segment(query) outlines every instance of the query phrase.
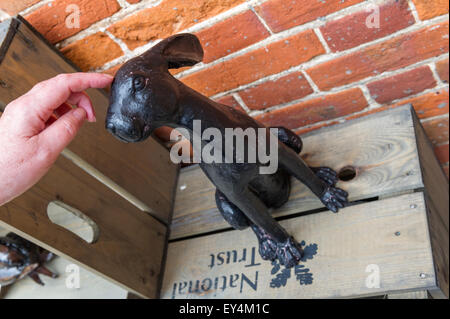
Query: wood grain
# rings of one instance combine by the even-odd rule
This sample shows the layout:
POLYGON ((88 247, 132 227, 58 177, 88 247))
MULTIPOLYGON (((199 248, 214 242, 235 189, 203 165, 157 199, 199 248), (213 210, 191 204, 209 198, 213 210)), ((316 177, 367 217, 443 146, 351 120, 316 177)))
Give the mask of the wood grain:
POLYGON ((128 290, 148 298, 157 298, 163 257, 166 244, 166 227, 151 216, 139 210, 127 201, 81 170, 65 158, 60 157, 46 176, 36 185, 23 195, 0 208, 0 225, 5 228, 16 233, 21 236, 102 276, 128 290), (57 199, 81 211, 98 225, 99 231, 99 239, 91 245, 67 230, 51 222, 46 213, 48 203, 57 199))
POLYGON ((415 129, 417 136, 417 146, 420 159, 421 169, 428 212, 428 222, 434 261, 435 263, 438 288, 429 291, 433 298, 449 298, 449 191, 448 180, 433 152, 433 147, 426 134, 416 114, 412 111, 415 129))
POLYGON ((222 233, 169 243, 165 272, 161 294, 162 298, 344 298, 377 295, 406 291, 425 290, 436 286, 435 273, 428 232, 426 212, 423 193, 413 193, 383 200, 348 207, 335 214, 325 212, 292 218, 280 222, 297 240, 304 240, 308 251, 313 252, 313 247, 317 244, 317 254, 302 263, 297 272, 307 282, 308 276, 312 276, 312 284, 300 284, 293 269, 285 285, 278 288, 271 287, 272 279, 280 274, 282 269, 275 272, 270 262, 261 260, 256 250, 255 266, 249 266, 252 249, 257 247, 257 240, 251 230, 239 231, 227 231, 222 233), (366 283, 369 277, 375 275, 376 267, 379 271, 380 285, 366 283), (214 266, 210 268, 212 255, 216 255, 214 266), (237 262, 233 262, 233 251, 237 252, 237 262), (246 259, 239 263, 246 249, 246 259), (226 279, 226 287, 223 289, 223 275, 226 279), (227 264, 227 251, 232 255, 227 264), (219 256, 224 257, 221 263, 219 256))
MULTIPOLYGON (((310 166, 328 166, 338 171, 347 165, 355 168, 357 175, 353 180, 346 182, 339 182, 337 186, 347 190, 351 201, 381 196, 418 188, 423 186, 421 178, 419 159, 417 153, 415 136, 410 106, 404 106, 388 112, 383 112, 321 130, 302 136, 304 143, 304 149, 301 155, 310 166)), ((197 165, 196 166, 181 170, 175 200, 173 222, 172 220, 170 238, 175 239, 230 227, 223 219, 216 207, 214 196, 215 189, 197 165)), ((323 207, 320 201, 303 184, 292 178, 292 188, 289 202, 273 212, 273 216, 282 216, 323 207)))
MULTIPOLYGON (((104 125, 108 103, 108 98, 103 90, 87 90, 95 108, 97 116, 97 123, 84 125, 74 141, 70 144, 69 149, 146 204, 151 209, 154 216, 167 223, 172 210, 173 200, 173 191, 176 183, 179 168, 170 161, 168 151, 153 138, 138 144, 125 144, 117 140, 104 129, 104 125)), ((54 48, 49 46, 33 29, 22 20, 14 20, 20 24, 15 34, 0 65, 0 108, 25 93, 37 83, 61 73, 77 72, 78 70, 64 59, 54 48)))

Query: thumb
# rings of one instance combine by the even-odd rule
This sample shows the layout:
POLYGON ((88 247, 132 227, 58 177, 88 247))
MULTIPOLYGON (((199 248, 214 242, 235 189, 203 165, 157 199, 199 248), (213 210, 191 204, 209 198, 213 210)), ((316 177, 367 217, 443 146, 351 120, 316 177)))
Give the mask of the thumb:
POLYGON ((65 114, 57 120, 41 133, 40 135, 42 143, 45 143, 45 147, 49 149, 56 155, 63 151, 63 150, 75 137, 84 122, 87 118, 87 114, 85 110, 81 108, 75 108, 65 114))

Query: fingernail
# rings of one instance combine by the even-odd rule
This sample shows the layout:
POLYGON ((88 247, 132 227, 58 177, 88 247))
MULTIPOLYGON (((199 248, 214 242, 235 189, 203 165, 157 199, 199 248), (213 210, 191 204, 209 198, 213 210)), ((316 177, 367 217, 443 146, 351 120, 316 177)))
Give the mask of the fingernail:
POLYGON ((80 108, 76 108, 73 113, 73 116, 79 120, 83 120, 86 119, 86 113, 84 109, 80 108))

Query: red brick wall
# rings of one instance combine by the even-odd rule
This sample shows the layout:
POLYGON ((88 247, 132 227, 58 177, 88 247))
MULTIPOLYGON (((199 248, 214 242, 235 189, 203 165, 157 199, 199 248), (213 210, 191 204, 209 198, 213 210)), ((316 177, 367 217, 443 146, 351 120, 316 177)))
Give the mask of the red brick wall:
POLYGON ((173 72, 181 81, 214 99, 245 111, 268 125, 283 125, 301 133, 408 103, 413 104, 444 168, 448 172, 449 80, 448 66, 449 60, 448 13, 448 0, 382 0, 378 1, 348 0, 292 0, 80 0, 0 0, 0 8, 11 14, 20 13, 82 70, 114 73, 124 61, 141 53, 161 39, 177 32, 193 32, 200 38, 205 50, 204 62, 189 69, 173 72), (80 10, 79 28, 67 28, 65 23, 72 13, 66 11, 69 4, 76 4, 80 10), (379 10, 379 27, 369 28, 365 20, 374 15, 374 6, 379 10))

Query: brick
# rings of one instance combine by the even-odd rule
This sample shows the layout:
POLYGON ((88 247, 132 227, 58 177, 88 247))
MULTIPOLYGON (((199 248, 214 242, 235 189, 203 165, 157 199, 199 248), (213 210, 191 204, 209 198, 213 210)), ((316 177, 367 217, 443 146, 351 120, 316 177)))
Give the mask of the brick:
POLYGON ((325 121, 340 117, 363 110, 367 106, 367 102, 363 95, 362 91, 358 88, 354 88, 345 91, 316 98, 293 105, 268 112, 256 116, 256 119, 269 126, 284 126, 291 129, 297 128, 318 122, 325 121))
POLYGON ((449 144, 443 144, 445 145, 436 146, 434 149, 435 154, 438 159, 440 163, 444 164, 449 162, 449 144))
POLYGON ((93 1, 89 0, 55 0, 39 8, 26 16, 26 20, 32 24, 46 39, 52 43, 56 43, 71 36, 88 27, 96 22, 112 15, 121 9, 120 5, 114 0, 93 1), (79 20, 80 23, 79 28, 70 28, 66 26, 66 21, 72 22, 72 18, 75 14, 73 10, 65 11, 68 5, 77 5, 80 13, 79 20))
POLYGON ((116 43, 104 33, 99 32, 75 42, 63 48, 61 51, 64 55, 78 66, 84 71, 91 70, 103 66, 105 63, 110 61, 123 55, 123 52, 118 44, 116 43))
POLYGON ((228 95, 215 100, 217 102, 234 108, 246 113, 246 112, 232 95, 228 95))
POLYGON ((414 32, 398 36, 394 38, 365 48, 357 51, 320 64, 307 70, 308 73, 321 90, 328 90, 336 86, 340 86, 354 82, 388 71, 398 69, 425 59, 443 54, 448 52, 448 21, 440 24, 427 27, 414 32))
POLYGON ((199 38, 202 44, 205 53, 203 61, 207 63, 237 51, 261 40, 269 36, 270 34, 251 10, 247 11, 220 22, 209 28, 202 30, 196 34, 199 38))
POLYGON ((293 131, 296 133, 296 134, 301 136, 302 135, 319 129, 325 127, 331 126, 339 123, 339 121, 333 121, 329 122, 324 122, 310 126, 304 127, 293 131))
POLYGON ((413 0, 413 2, 419 15, 419 18, 422 20, 433 18, 433 17, 445 14, 449 12, 449 4, 448 0, 413 0))
POLYGON ((179 32, 191 26, 227 10, 245 1, 243 0, 196 0, 194 5, 191 1, 179 0, 166 0, 154 7, 144 9, 131 16, 120 21, 112 25, 108 30, 118 38, 125 42, 130 49, 134 49, 151 41, 162 39, 179 32))
POLYGON ((405 72, 367 84, 371 97, 379 103, 385 103, 419 93, 428 88, 432 88, 437 84, 430 69, 428 66, 423 66, 418 68, 405 72))
POLYGON ((439 76, 442 81, 448 83, 449 81, 449 58, 436 62, 435 67, 436 65, 436 70, 439 76))
POLYGON ((435 119, 423 122, 422 124, 425 131, 430 140, 434 144, 441 144, 449 141, 449 121, 448 116, 447 118, 435 119))
POLYGON ((423 119, 424 118, 432 117, 449 113, 449 102, 448 88, 444 89, 438 90, 421 95, 415 97, 402 100, 394 104, 390 104, 386 105, 364 112, 357 114, 353 114, 345 118, 347 120, 355 119, 367 115, 376 113, 390 109, 408 104, 412 104, 419 118, 423 119))
POLYGON ((312 30, 309 30, 249 52, 242 55, 215 65, 211 67, 189 75, 181 79, 188 85, 204 94, 209 96, 235 88, 255 81, 268 75, 275 74, 307 61, 314 57, 324 53, 325 51, 317 37, 312 30))
POLYGON ((390 0, 389 2, 379 7, 380 18, 378 27, 374 27, 366 23, 367 18, 373 16, 373 11, 369 10, 363 10, 334 21, 330 21, 324 26, 320 28, 324 38, 333 52, 342 51, 385 36, 412 25, 415 21, 413 16, 409 9, 408 2, 405 0, 396 1, 390 0))
POLYGON ((102 72, 108 74, 112 76, 115 76, 116 73, 123 64, 119 64, 104 71, 102 72))
POLYGON ((14 15, 35 4, 41 0, 12 0, 14 1, 8 0, 0 0, 0 10, 2 10, 10 15, 14 15))
POLYGON ((360 2, 363 0, 349 0, 345 1, 339 0, 315 1, 289 0, 270 0, 255 8, 261 17, 265 20, 272 31, 279 32, 290 28, 299 25, 312 21, 360 2))
POLYGON ((405 99, 398 102, 391 107, 395 107, 409 103, 412 104, 419 118, 423 119, 424 118, 432 117, 449 113, 449 92, 448 88, 445 88, 431 92, 412 98, 405 99))
POLYGON ((242 98, 245 104, 251 109, 255 110, 264 109, 269 107, 305 97, 313 92, 313 90, 301 72, 295 72, 293 73, 272 81, 268 81, 256 86, 240 91, 239 94, 242 98))
MULTIPOLYGON (((346 121, 358 118, 390 109, 408 104, 412 104, 418 117, 422 119, 447 114, 449 113, 449 95, 448 88, 444 88, 436 91, 427 93, 411 98, 404 99, 394 104, 385 105, 368 111, 350 115, 345 118, 346 121)), ((298 134, 304 134, 310 131, 316 130, 323 127, 340 123, 336 121, 325 123, 321 123, 294 131, 298 134)))

